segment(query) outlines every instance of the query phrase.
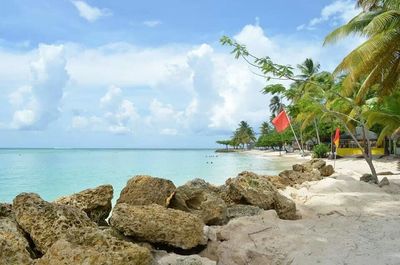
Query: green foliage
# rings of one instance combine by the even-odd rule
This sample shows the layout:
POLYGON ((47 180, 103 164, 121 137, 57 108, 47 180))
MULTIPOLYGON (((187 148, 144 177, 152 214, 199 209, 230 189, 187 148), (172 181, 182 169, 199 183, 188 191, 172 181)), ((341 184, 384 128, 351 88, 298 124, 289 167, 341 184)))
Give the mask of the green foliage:
POLYGON ((315 146, 314 145, 313 152, 313 157, 316 158, 326 158, 328 155, 328 153, 330 150, 328 146, 324 144, 320 144, 315 146))
POLYGON ((232 139, 232 141, 238 145, 242 145, 244 148, 244 146, 256 141, 256 139, 254 131, 249 125, 247 122, 243 121, 241 121, 238 126, 239 126, 234 133, 234 135, 232 139))
POLYGON ((275 148, 281 149, 284 144, 287 143, 287 144, 292 142, 293 138, 293 134, 290 130, 286 130, 285 132, 279 134, 274 129, 267 134, 262 134, 258 139, 256 143, 257 148, 258 147, 262 147, 275 148))
MULTIPOLYGON (((246 121, 241 121, 238 126, 239 126, 235 131, 231 139, 229 140, 219 140, 215 142, 218 144, 225 145, 226 147, 231 146, 235 148, 241 146, 244 148, 245 145, 250 145, 248 144, 253 143, 256 141, 256 137, 253 129, 249 125, 246 121)), ((269 128, 267 124, 263 131, 269 130, 269 128)))
POLYGON ((367 40, 347 55, 337 67, 334 73, 336 74, 346 73, 347 75, 344 79, 342 93, 346 96, 352 95, 356 92, 355 102, 360 102, 372 90, 379 86, 377 91, 379 96, 391 95, 400 83, 400 47, 398 44, 400 41, 400 0, 386 0, 382 1, 374 0, 359 0, 358 4, 362 9, 361 13, 346 24, 340 27, 328 35, 325 40, 325 43, 331 43, 349 35, 356 34, 367 37, 367 40))

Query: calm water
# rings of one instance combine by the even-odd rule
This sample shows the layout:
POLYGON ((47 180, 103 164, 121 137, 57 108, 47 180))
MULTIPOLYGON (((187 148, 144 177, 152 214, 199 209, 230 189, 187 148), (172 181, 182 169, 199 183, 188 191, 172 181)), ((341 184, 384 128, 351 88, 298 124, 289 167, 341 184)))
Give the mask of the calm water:
POLYGON ((214 184, 221 184, 229 177, 235 176, 242 171, 247 170, 267 174, 273 174, 284 169, 285 165, 248 155, 235 153, 223 154, 217 154, 212 150, 166 150, 96 149, 0 149, 0 202, 11 202, 14 197, 21 192, 37 192, 46 200, 53 200, 59 196, 71 194, 87 188, 95 187, 102 184, 112 184, 115 191, 114 197, 117 197, 131 175, 146 174, 171 179, 177 186, 183 184, 187 181, 197 177, 202 178, 214 184))

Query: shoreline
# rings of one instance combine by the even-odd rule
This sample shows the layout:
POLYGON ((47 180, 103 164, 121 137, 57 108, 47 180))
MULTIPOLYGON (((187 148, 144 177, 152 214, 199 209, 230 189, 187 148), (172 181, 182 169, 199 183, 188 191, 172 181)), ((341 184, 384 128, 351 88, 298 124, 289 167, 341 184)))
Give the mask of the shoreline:
MULTIPOLYGON (((344 158, 336 161, 336 172, 332 173, 333 160, 310 160, 311 156, 301 157, 299 153, 281 154, 272 151, 250 150, 240 154, 286 165, 286 169, 277 177, 266 178, 251 172, 244 172, 219 187, 212 185, 200 179, 195 179, 181 186, 175 186, 171 180, 147 176, 134 176, 128 181, 120 194, 115 193, 115 199, 119 196, 117 206, 111 204, 113 197, 113 186, 105 185, 89 189, 48 202, 35 193, 22 193, 15 198, 12 205, 0 204, 0 221, 15 227, 21 226, 25 232, 36 238, 35 245, 40 251, 30 258, 25 249, 15 245, 11 256, 23 252, 27 260, 34 259, 41 264, 47 260, 56 260, 60 257, 73 259, 72 251, 64 251, 65 238, 68 238, 67 246, 85 255, 87 248, 114 255, 113 249, 101 250, 102 245, 92 241, 83 243, 79 241, 82 234, 90 238, 95 237, 108 244, 125 245, 127 250, 117 250, 122 254, 138 258, 146 256, 147 261, 142 264, 150 265, 150 260, 157 261, 159 265, 174 264, 180 260, 197 261, 204 265, 229 264, 241 265, 278 264, 352 264, 356 265, 373 264, 400 264, 400 256, 398 255, 400 231, 396 226, 400 221, 400 184, 399 159, 390 157, 376 159, 374 163, 378 172, 387 172, 380 179, 386 177, 390 181, 384 186, 359 181, 360 176, 370 170, 364 159, 344 158), (70 235, 64 228, 76 223, 82 225, 70 235), (43 233, 52 234, 51 238, 38 236, 43 233), (54 220, 53 212, 61 213, 54 220), (134 248, 139 252, 129 253, 134 248), (59 222, 66 224, 60 227, 59 222)), ((24 244, 29 244, 15 228, 12 236, 19 237, 24 244)))

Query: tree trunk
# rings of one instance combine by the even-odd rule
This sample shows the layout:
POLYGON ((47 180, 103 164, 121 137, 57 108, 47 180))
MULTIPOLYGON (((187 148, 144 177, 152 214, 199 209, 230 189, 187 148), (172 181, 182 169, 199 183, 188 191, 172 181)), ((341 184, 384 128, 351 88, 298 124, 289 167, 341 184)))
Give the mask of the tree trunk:
POLYGON ((346 130, 350 135, 355 142, 362 151, 364 158, 366 161, 370 169, 372 177, 373 177, 375 182, 378 183, 378 180, 376 170, 373 164, 369 138, 366 132, 364 120, 361 120, 361 126, 363 130, 364 140, 366 139, 367 141, 367 146, 362 147, 354 135, 348 127, 345 121, 343 120, 339 117, 340 120, 343 124, 346 130))
POLYGON ((314 126, 316 131, 317 141, 318 144, 321 144, 319 133, 318 127, 316 119, 314 119, 314 126))

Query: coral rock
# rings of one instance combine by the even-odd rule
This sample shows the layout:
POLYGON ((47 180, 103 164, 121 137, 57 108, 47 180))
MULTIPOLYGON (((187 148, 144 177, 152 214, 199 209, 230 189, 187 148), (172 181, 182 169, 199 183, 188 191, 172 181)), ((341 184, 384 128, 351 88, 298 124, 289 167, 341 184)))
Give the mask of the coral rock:
POLYGON ((170 207, 176 209, 192 213, 202 219, 205 224, 215 225, 216 224, 222 224, 226 222, 226 203, 218 195, 215 191, 216 188, 211 185, 200 179, 195 179, 182 186, 178 187, 176 191, 174 196, 171 201, 170 207))
POLYGON ((95 227, 95 223, 91 221, 85 213, 75 207, 46 202, 39 195, 32 193, 22 193, 13 200, 13 209, 15 213, 15 217, 17 222, 26 233, 30 235, 35 245, 40 252, 45 253, 51 246, 54 243, 64 235, 68 229, 74 228, 95 227))
POLYGON ((119 199, 118 198, 117 203, 126 203, 132 205, 141 205, 158 204, 162 206, 168 206, 171 197, 175 191, 176 188, 172 181, 160 178, 157 178, 149 176, 135 176, 128 181, 127 184, 121 192, 119 199))
POLYGON ((124 203, 119 203, 114 207, 110 222, 111 226, 124 234, 124 235, 133 237, 136 239, 153 243, 167 244, 171 246, 186 249, 190 249, 200 244, 203 239, 203 230, 204 224, 199 218, 194 215, 178 210, 172 209, 168 209, 156 204, 141 206, 135 206, 124 203))
POLYGON ((30 264, 32 260, 29 250, 29 244, 27 240, 24 236, 22 231, 19 229, 17 224, 12 213, 11 206, 10 204, 0 204, 0 264, 8 265, 9 264, 30 264))
POLYGON ((35 265, 67 265, 74 264, 97 265, 110 265, 108 264, 119 265, 131 264, 140 265, 150 265, 152 262, 152 258, 149 250, 132 243, 119 240, 96 228, 84 228, 78 229, 74 228, 66 232, 65 236, 53 244, 43 257, 36 261, 35 265))
POLYGON ((99 225, 107 225, 107 222, 105 220, 109 215, 111 211, 112 206, 111 201, 113 197, 113 187, 110 185, 103 185, 92 189, 87 189, 78 193, 68 196, 62 197, 56 200, 55 203, 73 206, 78 208, 84 211, 92 221, 96 222, 99 225))

